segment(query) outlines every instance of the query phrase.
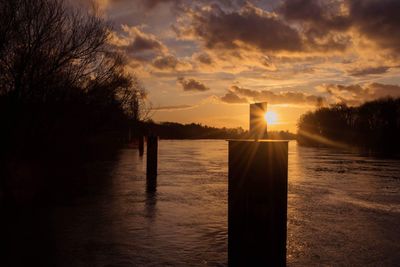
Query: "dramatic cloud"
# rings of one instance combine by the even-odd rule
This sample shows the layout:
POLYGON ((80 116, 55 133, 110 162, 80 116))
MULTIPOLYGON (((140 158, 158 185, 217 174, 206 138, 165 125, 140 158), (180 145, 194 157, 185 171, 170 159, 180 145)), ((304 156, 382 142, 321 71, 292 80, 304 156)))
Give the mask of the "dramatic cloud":
POLYGON ((374 74, 382 74, 387 72, 390 68, 391 67, 384 66, 380 66, 378 67, 370 67, 353 69, 349 71, 349 74, 352 76, 362 76, 374 74))
POLYGON ((345 32, 350 28, 351 24, 349 17, 345 14, 343 2, 339 1, 304 0, 303 0, 285 0, 278 11, 288 22, 300 24, 303 34, 304 42, 308 44, 310 50, 329 51, 335 50, 339 51, 343 51, 351 45, 352 41, 351 36, 345 32))
POLYGON ((248 2, 235 10, 223 8, 218 4, 196 9, 189 9, 189 19, 183 21, 180 26, 176 27, 179 35, 184 38, 200 39, 207 49, 232 50, 244 50, 255 49, 261 52, 305 52, 309 53, 333 51, 343 51, 352 45, 352 37, 347 31, 351 28, 352 22, 344 10, 344 4, 340 1, 294 0, 290 1, 286 0, 275 12, 262 9, 248 2))
POLYGON ((302 45, 301 38, 297 31, 281 20, 273 13, 265 11, 248 3, 239 10, 232 12, 225 11, 217 5, 212 5, 201 9, 191 10, 191 26, 178 28, 178 32, 183 36, 197 38, 201 39, 206 47, 210 49, 235 49, 248 46, 265 51, 297 51, 302 50, 302 45))
POLYGON ((196 60, 201 63, 207 65, 211 65, 213 62, 213 60, 211 56, 207 53, 199 53, 201 54, 197 54, 194 56, 195 60, 196 60))
POLYGON ((178 81, 181 85, 184 91, 199 91, 201 92, 209 90, 211 88, 209 88, 202 83, 193 79, 186 79, 182 77, 177 79, 179 80, 178 81))
POLYGON ((186 71, 191 69, 192 67, 189 63, 180 59, 179 59, 173 55, 166 55, 164 56, 159 56, 153 60, 152 65, 152 66, 158 70, 163 71, 174 71, 172 72, 181 71, 186 71))
POLYGON ((126 25, 122 25, 122 33, 118 33, 114 32, 110 41, 113 45, 120 49, 124 50, 127 55, 136 60, 143 61, 149 61, 160 55, 167 53, 168 51, 167 47, 159 40, 154 35, 143 32, 140 28, 136 27, 130 27, 126 25))
POLYGON ((226 103, 235 104, 244 103, 248 103, 248 100, 245 98, 240 97, 233 91, 229 90, 225 95, 220 98, 221 101, 226 103))
POLYGON ((346 103, 350 105, 357 105, 367 101, 373 100, 385 97, 400 97, 400 85, 395 85, 376 83, 371 83, 362 85, 358 84, 352 85, 345 85, 331 84, 320 86, 320 91, 326 92, 332 97, 334 102, 342 102, 346 103))
POLYGON ((156 58, 153 62, 153 66, 154 66, 159 69, 175 69, 179 63, 178 59, 175 56, 169 55, 165 56, 161 56, 156 58))
POLYGON ((243 88, 236 86, 232 86, 226 95, 220 98, 221 101, 228 103, 244 103, 243 99, 253 102, 260 102, 265 101, 271 104, 310 104, 315 105, 321 103, 323 100, 320 96, 310 95, 300 92, 290 92, 292 91, 284 92, 279 92, 279 93, 267 90, 262 90, 260 91, 243 88))
POLYGON ((136 52, 148 50, 157 50, 161 51, 165 48, 160 41, 158 41, 155 37, 143 34, 142 32, 138 31, 137 30, 136 36, 134 40, 128 47, 128 52, 136 52))
POLYGON ((158 4, 165 3, 178 3, 182 1, 180 0, 141 0, 144 5, 149 8, 153 8, 157 6, 158 4))
POLYGON ((286 0, 279 9, 279 13, 290 21, 296 21, 309 23, 303 25, 310 35, 320 36, 328 34, 331 30, 338 31, 346 31, 351 25, 351 21, 344 11, 345 6, 342 1, 333 1, 311 0, 286 0))
POLYGON ((395 53, 399 53, 400 49, 400 18, 399 14, 400 10, 400 1, 396 0, 349 0, 349 16, 353 21, 354 25, 359 29, 359 31, 370 39, 374 41, 382 47, 392 49, 395 53))
POLYGON ((167 3, 179 3, 183 0, 67 0, 77 3, 84 4, 89 7, 94 5, 94 6, 99 8, 103 10, 114 6, 117 5, 125 5, 128 7, 132 5, 144 7, 147 9, 152 9, 156 7, 160 4, 167 3))
POLYGON ((285 0, 278 11, 282 15, 289 21, 300 23, 309 41, 313 39, 320 38, 324 36, 335 36, 336 40, 331 39, 331 44, 338 44, 349 45, 351 34, 351 30, 356 30, 362 36, 384 48, 388 48, 397 53, 400 49, 400 18, 398 15, 400 11, 400 2, 397 0, 350 0, 346 1, 338 0, 331 1, 315 0, 285 0), (339 43, 337 37, 341 35, 339 43))

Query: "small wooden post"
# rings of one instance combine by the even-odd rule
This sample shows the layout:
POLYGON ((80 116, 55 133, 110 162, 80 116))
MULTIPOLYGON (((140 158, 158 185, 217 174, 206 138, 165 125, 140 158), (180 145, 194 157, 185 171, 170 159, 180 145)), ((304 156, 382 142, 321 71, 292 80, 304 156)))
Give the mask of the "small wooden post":
POLYGON ((128 130, 128 143, 131 143, 132 139, 131 127, 129 127, 128 130))
POLYGON ((288 141, 282 141, 262 140, 258 141, 250 140, 229 140, 228 223, 228 258, 229 266, 286 266, 287 207, 288 161, 288 141))
POLYGON ((142 156, 143 156, 144 152, 144 136, 142 136, 140 135, 138 139, 138 145, 139 155, 142 156))
POLYGON ((158 136, 153 135, 149 135, 147 138, 147 174, 146 172, 147 180, 147 191, 156 191, 157 179, 157 175, 158 153, 158 136))

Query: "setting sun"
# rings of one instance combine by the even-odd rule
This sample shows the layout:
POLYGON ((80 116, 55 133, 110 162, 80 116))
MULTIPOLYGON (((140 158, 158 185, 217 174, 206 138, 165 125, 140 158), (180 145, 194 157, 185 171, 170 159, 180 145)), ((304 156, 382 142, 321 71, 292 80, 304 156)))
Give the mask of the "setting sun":
POLYGON ((272 125, 277 123, 278 118, 276 113, 272 111, 269 111, 265 113, 264 118, 267 123, 267 124, 272 125))

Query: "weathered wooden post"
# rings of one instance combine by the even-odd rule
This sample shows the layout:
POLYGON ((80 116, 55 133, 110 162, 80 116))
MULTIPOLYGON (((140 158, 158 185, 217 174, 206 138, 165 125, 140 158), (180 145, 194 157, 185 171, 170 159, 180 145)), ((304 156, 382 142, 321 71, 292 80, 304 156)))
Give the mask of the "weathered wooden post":
POLYGON ((144 152, 144 136, 140 135, 138 138, 138 144, 139 156, 143 156, 144 152))
POLYGON ((147 160, 146 164, 147 170, 146 169, 147 187, 147 191, 151 192, 156 191, 157 181, 157 175, 158 153, 158 136, 153 135, 149 135, 147 138, 147 160))
POLYGON ((287 206, 288 166, 288 141, 256 140, 260 133, 256 133, 255 139, 245 140, 229 140, 229 146, 228 195, 228 258, 229 266, 286 266, 287 206))

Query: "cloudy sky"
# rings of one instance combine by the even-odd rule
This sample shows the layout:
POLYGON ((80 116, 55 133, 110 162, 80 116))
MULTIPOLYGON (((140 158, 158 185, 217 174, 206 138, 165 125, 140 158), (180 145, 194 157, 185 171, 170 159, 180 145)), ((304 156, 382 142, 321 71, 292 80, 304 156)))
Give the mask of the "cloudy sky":
MULTIPOLYGON (((297 120, 301 114, 318 106, 341 102, 356 106, 364 101, 386 96, 400 96, 400 0, 255 0, 251 1, 233 0, 199 0, 195 1, 177 0, 93 0, 104 16, 112 22, 114 28, 112 44, 126 56, 129 62, 129 71, 135 73, 142 81, 147 90, 154 109, 153 120, 158 121, 196 122, 219 127, 248 127, 248 104, 257 101, 268 101, 270 109, 278 114, 279 122, 273 129, 295 131, 297 120)), ((90 6, 89 0, 73 0, 84 7, 90 6)))

